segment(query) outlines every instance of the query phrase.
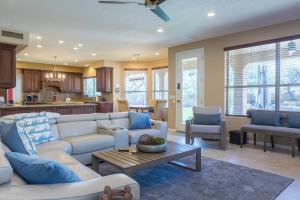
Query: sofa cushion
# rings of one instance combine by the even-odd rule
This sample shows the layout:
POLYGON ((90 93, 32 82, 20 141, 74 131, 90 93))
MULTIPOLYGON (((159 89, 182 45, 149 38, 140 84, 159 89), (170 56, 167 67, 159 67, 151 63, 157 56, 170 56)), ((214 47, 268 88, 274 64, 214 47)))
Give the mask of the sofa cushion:
POLYGON ((209 133, 207 134, 214 133, 220 133, 221 131, 221 126, 219 125, 197 125, 193 124, 192 126, 191 124, 190 131, 193 132, 198 133, 196 132, 203 133, 209 133))
POLYGON ((300 114, 289 113, 287 116, 287 122, 289 127, 292 128, 299 128, 300 130, 300 114))
POLYGON ((61 139, 62 138, 73 137, 82 135, 86 135, 93 134, 97 133, 97 125, 96 121, 76 121, 78 122, 73 122, 59 123, 57 124, 61 139))
POLYGON ((50 129, 52 133, 55 138, 55 139, 59 139, 60 137, 58 128, 56 124, 51 124, 50 127, 50 129))
POLYGON ((95 119, 95 115, 94 113, 92 114, 78 114, 68 115, 64 115, 60 116, 57 120, 58 123, 72 122, 89 121, 93 121, 97 120, 95 119))
POLYGON ((12 152, 8 152, 5 154, 13 168, 27 183, 32 184, 49 184, 66 183, 70 183, 77 182, 81 181, 79 177, 71 170, 64 165, 52 160, 46 160, 41 158, 37 156, 32 156, 24 154, 12 152))
POLYGON ((280 114, 279 112, 267 111, 253 110, 251 113, 251 124, 259 125, 274 126, 280 126, 280 114))
POLYGON ((11 166, 5 156, 5 151, 2 146, 2 144, 0 141, 0 184, 6 183, 11 181, 11 179, 13 174, 13 170, 11 166))
POLYGON ((11 124, 2 122, 1 125, 2 139, 3 143, 9 147, 11 151, 27 154, 30 154, 35 155, 36 153, 36 149, 34 143, 22 127, 21 125, 18 125, 18 122, 14 122, 11 124))
POLYGON ((129 118, 118 118, 120 119, 115 119, 111 120, 111 125, 117 125, 123 128, 128 129, 129 127, 130 121, 129 123, 129 118))
MULTIPOLYGON (((45 159, 49 160, 53 160, 58 162, 64 165, 70 169, 83 181, 84 181, 96 178, 101 177, 100 175, 88 167, 87 167, 82 164, 76 159, 72 156, 65 153, 61 151, 48 151, 50 152, 45 152, 39 153, 39 156, 45 159)), ((89 155, 90 157, 91 159, 91 155, 89 155)))
POLYGON ((114 146, 114 140, 113 136, 107 135, 94 134, 91 134, 87 135, 80 136, 65 138, 64 140, 68 141, 72 146, 72 154, 80 154, 98 151, 104 149, 114 146))
POLYGON ((199 125, 220 125, 221 121, 221 114, 202 114, 194 113, 193 123, 199 125))
POLYGON ((157 137, 162 137, 160 133, 160 130, 154 129, 137 129, 135 130, 129 130, 128 132, 130 144, 136 144, 141 136, 145 134, 151 135, 157 137))
POLYGON ((58 150, 62 151, 68 154, 71 154, 72 152, 72 147, 70 143, 66 141, 62 140, 54 140, 56 141, 47 142, 36 146, 38 153, 43 152, 53 151, 58 150))
POLYGON ((17 116, 16 119, 17 125, 22 127, 29 136, 35 145, 50 141, 55 140, 55 138, 50 129, 49 121, 48 120, 47 115, 44 111, 40 113, 31 113, 27 115, 17 116))
POLYGON ((150 120, 150 116, 149 113, 142 113, 134 112, 130 112, 129 115, 130 122, 130 126, 129 128, 130 130, 139 129, 147 129, 151 128, 150 120))

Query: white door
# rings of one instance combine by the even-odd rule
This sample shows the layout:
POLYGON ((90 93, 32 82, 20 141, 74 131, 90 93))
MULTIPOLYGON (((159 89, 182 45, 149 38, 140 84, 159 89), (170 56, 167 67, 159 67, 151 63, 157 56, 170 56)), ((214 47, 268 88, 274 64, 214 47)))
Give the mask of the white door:
POLYGON ((203 99, 203 82, 204 66, 203 55, 204 49, 197 49, 191 51, 181 52, 176 54, 176 68, 177 72, 176 78, 177 82, 176 87, 176 100, 177 104, 176 109, 177 123, 177 131, 185 131, 185 121, 189 118, 193 116, 192 107, 195 106, 203 106, 204 102, 203 99))

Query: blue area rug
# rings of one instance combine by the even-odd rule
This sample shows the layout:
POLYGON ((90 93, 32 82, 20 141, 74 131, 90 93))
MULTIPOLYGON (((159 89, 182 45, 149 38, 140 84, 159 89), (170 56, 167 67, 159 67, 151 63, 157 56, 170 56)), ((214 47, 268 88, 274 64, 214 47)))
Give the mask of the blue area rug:
MULTIPOLYGON (((274 200, 293 180, 293 179, 266 172, 230 163, 204 157, 202 157, 202 172, 196 172, 188 170, 169 164, 165 164, 138 171, 132 177, 140 184, 141 190, 141 200, 274 200)), ((101 166, 105 175, 116 173, 121 173, 118 169, 106 163, 100 163, 101 166)), ((194 164, 194 157, 191 156, 181 160, 182 161, 189 164, 194 164)))

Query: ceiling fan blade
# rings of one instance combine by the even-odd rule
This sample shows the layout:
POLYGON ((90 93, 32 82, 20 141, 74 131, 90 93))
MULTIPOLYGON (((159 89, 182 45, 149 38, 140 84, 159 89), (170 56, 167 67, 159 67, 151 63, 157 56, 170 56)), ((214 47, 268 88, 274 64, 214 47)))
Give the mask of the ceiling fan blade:
POLYGON ((143 3, 131 1, 124 2, 122 1, 98 1, 99 3, 108 4, 132 4, 145 5, 143 3))
POLYGON ((150 9, 151 11, 159 17, 166 22, 170 21, 170 17, 159 7, 158 6, 152 9, 150 9))

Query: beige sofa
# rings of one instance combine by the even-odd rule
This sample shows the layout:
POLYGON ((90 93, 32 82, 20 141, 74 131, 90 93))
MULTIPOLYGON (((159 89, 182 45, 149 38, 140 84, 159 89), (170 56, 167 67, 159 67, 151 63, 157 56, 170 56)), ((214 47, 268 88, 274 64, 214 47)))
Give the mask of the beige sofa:
MULTIPOLYGON (((10 150, 1 143, 0 154, 0 199, 13 199, 17 200, 22 199, 66 199, 83 200, 96 199, 104 188, 106 184, 116 188, 120 188, 126 185, 130 185, 133 191, 135 200, 140 198, 139 184, 129 177, 123 174, 110 175, 103 177, 84 165, 91 164, 91 156, 93 152, 112 149, 122 149, 127 148, 129 144, 134 144, 142 134, 149 134, 162 137, 167 138, 167 127, 166 123, 151 121, 152 129, 128 130, 129 124, 128 112, 124 113, 118 113, 104 114, 98 113, 92 114, 70 115, 55 117, 50 117, 49 121, 52 131, 57 140, 37 145, 38 155, 43 158, 57 161, 65 165, 75 172, 80 177, 82 181, 78 183, 46 185, 27 185, 17 174, 13 173, 11 168, 3 153, 10 150)), ((9 122, 1 123, 1 131, 6 130, 5 126, 9 126, 9 122)))

